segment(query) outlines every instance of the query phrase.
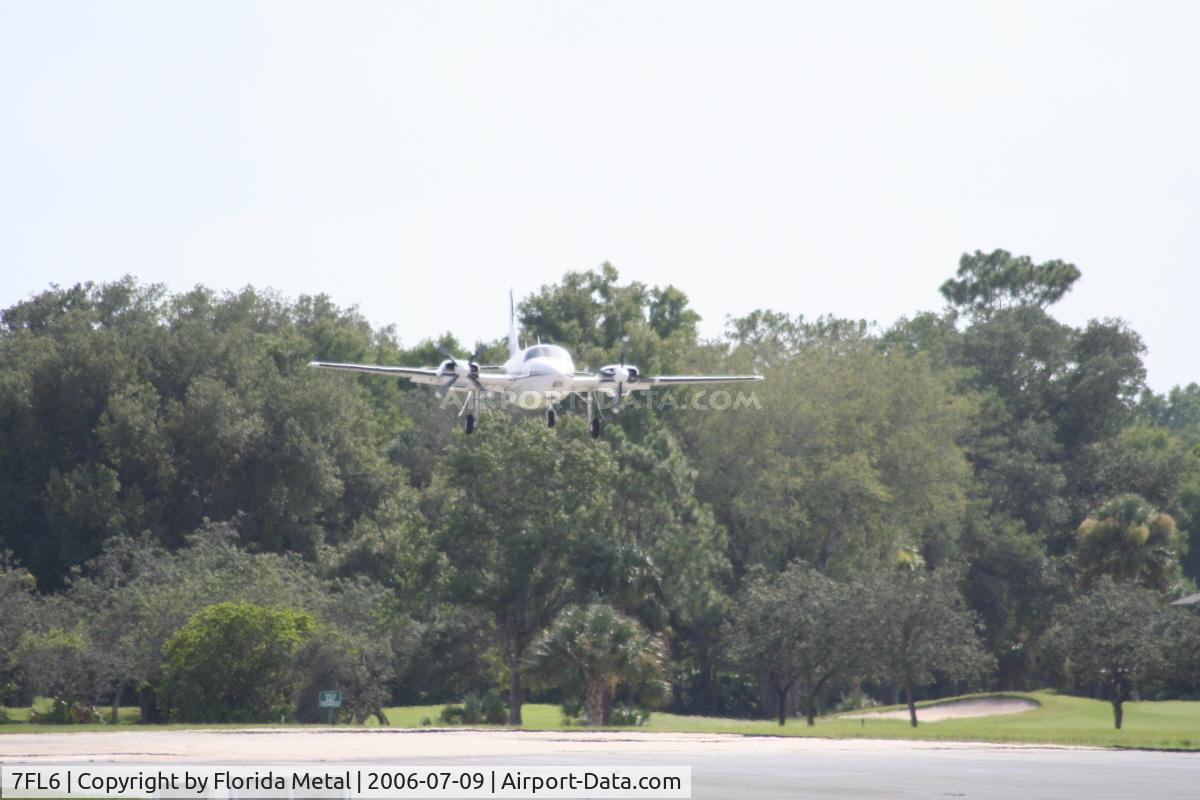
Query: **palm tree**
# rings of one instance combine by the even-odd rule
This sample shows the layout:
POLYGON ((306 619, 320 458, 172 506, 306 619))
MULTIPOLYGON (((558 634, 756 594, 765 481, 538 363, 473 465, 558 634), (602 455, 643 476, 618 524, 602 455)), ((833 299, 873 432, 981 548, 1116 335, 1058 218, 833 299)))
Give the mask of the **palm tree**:
POLYGON ((617 688, 626 685, 646 700, 656 699, 666 694, 667 685, 664 679, 667 657, 661 640, 651 635, 636 621, 621 614, 608 605, 598 603, 585 606, 574 606, 566 608, 535 643, 529 658, 529 669, 544 682, 561 686, 566 694, 583 694, 587 726, 605 725, 617 688))
POLYGON ((1166 591, 1176 577, 1179 566, 1178 542, 1179 536, 1174 518, 1158 511, 1137 494, 1124 494, 1114 498, 1103 505, 1080 525, 1077 532, 1077 561, 1085 586, 1089 586, 1100 576, 1107 575, 1119 582, 1135 583, 1147 588, 1166 591))

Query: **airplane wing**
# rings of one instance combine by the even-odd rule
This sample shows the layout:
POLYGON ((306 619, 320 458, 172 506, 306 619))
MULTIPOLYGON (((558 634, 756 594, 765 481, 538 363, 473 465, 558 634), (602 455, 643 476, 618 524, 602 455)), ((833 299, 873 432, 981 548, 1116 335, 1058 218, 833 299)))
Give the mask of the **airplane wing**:
POLYGON ((751 382, 764 380, 764 376, 756 375, 733 375, 717 376, 695 375, 681 375, 677 376, 639 376, 636 381, 630 383, 630 389, 647 388, 641 384, 659 385, 672 384, 725 383, 730 382, 751 382))
POLYGON ((309 367, 355 372, 359 372, 405 378, 421 384, 436 385, 443 381, 437 369, 383 366, 379 365, 342 363, 313 361, 309 363, 309 367))
MULTIPOLYGON (((443 374, 437 368, 418 368, 314 361, 309 363, 309 367, 382 375, 407 379, 419 384, 437 386, 445 383, 449 376, 443 374)), ((505 374, 487 373, 481 371, 477 376, 488 391, 502 391, 510 385, 511 381, 505 374)), ((452 387, 452 391, 469 391, 474 388, 464 376, 452 387)))
MULTIPOLYGON (((624 383, 625 391, 650 390, 652 386, 762 381, 765 377, 757 375, 688 375, 640 376, 630 379, 624 383)), ((598 375, 591 374, 574 377, 573 386, 575 391, 586 391, 591 390, 612 394, 616 392, 616 382, 610 379, 601 379, 598 375)))

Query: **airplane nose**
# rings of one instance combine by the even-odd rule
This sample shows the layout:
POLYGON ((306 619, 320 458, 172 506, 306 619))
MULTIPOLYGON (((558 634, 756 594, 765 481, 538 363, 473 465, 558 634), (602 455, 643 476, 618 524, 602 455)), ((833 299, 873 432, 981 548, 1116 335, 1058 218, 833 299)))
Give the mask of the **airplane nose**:
POLYGON ((537 384, 543 387, 544 391, 564 390, 567 386, 568 375, 558 364, 546 362, 529 364, 529 376, 535 379, 537 384))
POLYGON ((548 363, 535 363, 530 366, 529 374, 535 376, 564 377, 565 373, 556 366, 548 363))

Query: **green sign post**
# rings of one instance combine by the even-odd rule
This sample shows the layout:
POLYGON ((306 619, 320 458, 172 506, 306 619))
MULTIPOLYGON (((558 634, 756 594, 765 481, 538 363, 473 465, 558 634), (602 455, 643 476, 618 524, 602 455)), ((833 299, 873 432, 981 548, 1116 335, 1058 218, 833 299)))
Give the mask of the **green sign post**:
POLYGON ((318 697, 318 706, 324 708, 328 708, 328 719, 330 724, 333 725, 333 714, 335 708, 340 708, 342 703, 341 691, 320 691, 318 697))

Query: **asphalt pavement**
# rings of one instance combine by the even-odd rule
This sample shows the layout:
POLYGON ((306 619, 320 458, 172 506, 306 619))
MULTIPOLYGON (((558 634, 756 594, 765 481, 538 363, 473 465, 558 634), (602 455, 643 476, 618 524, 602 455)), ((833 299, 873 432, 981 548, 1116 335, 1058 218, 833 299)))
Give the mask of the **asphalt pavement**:
POLYGON ((786 798, 839 799, 969 798, 973 800, 1200 799, 1200 753, 1186 753, 957 743, 609 732, 525 732, 517 731, 275 728, 259 730, 82 732, 63 734, 0 734, 0 762, 80 763, 309 764, 484 765, 691 766, 694 798, 786 798))

